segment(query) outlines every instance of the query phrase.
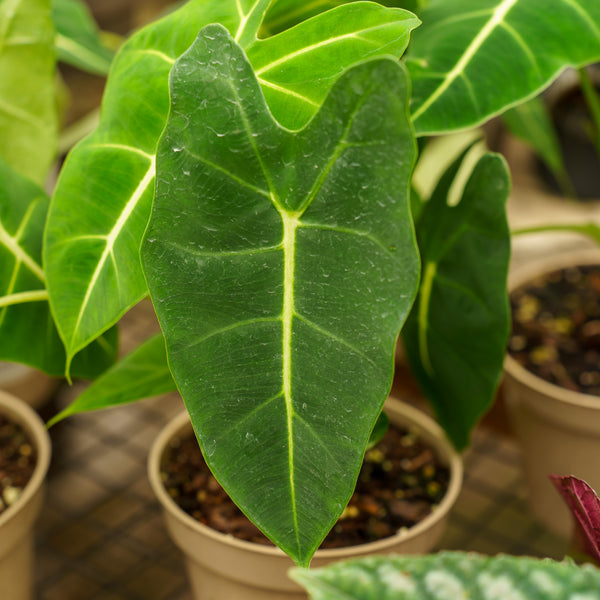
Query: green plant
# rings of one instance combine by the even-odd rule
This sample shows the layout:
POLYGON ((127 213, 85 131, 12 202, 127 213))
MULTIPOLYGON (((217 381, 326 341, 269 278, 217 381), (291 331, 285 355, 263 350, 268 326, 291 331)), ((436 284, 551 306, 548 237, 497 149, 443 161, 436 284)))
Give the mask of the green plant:
POLYGON ((449 599, 498 600, 510 598, 516 600, 596 600, 600 598, 600 571, 591 565, 579 566, 569 561, 559 562, 546 559, 500 555, 494 557, 479 555, 475 553, 446 552, 424 556, 405 556, 371 557, 338 563, 319 569, 307 570, 295 569, 290 572, 291 577, 306 588, 314 600, 444 600, 449 599))
MULTIPOLYGON (((466 446, 470 429, 490 403, 499 377, 509 323, 505 281, 510 242, 504 209, 509 183, 503 159, 487 153, 478 161, 454 208, 446 204, 463 156, 450 166, 427 203, 409 195, 417 139, 474 126, 540 91, 566 64, 581 65, 600 58, 600 8, 590 0, 540 6, 531 0, 506 0, 473 5, 462 0, 432 2, 416 16, 407 11, 366 2, 316 2, 309 6, 294 0, 191 0, 176 11, 131 36, 111 63, 99 127, 70 153, 61 172, 46 219, 33 228, 26 220, 33 192, 25 194, 2 260, 24 275, 3 296, 12 338, 2 337, 2 354, 50 370, 18 336, 40 316, 24 317, 24 310, 43 309, 50 327, 56 325, 63 348, 58 361, 67 376, 78 375, 77 359, 93 345, 102 347, 121 316, 150 292, 163 332, 104 373, 57 419, 78 411, 116 405, 179 387, 207 459, 228 492, 265 533, 304 566, 349 499, 365 448, 391 383, 395 340, 412 306, 404 333, 408 355, 442 423, 458 447, 466 446), (43 270, 25 238, 40 251, 43 227, 43 270), (415 214, 417 248, 409 201, 415 214), (23 253, 36 259, 23 265, 23 253), (500 51, 511 61, 497 61, 500 51)), ((56 358, 56 339, 39 355, 56 358)))

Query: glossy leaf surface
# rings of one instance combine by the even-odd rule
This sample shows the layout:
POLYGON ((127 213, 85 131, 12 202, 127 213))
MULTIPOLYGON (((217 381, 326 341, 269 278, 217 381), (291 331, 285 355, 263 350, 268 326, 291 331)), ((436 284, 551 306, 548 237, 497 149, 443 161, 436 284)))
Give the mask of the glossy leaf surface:
POLYGON ((308 570, 293 569, 291 576, 308 590, 312 600, 542 600, 600 600, 600 570, 590 566, 580 567, 571 562, 558 562, 546 559, 500 555, 493 557, 473 553, 443 552, 424 556, 404 556, 372 557, 332 564, 324 568, 308 570))
POLYGON ((114 52, 102 44, 100 40, 98 28, 86 5, 80 0, 52 0, 52 17, 56 31, 55 41, 58 60, 89 72, 101 75, 107 75, 114 52))
POLYGON ((61 420, 75 414, 101 409, 113 407, 177 390, 168 367, 163 335, 159 334, 146 341, 104 373, 78 396, 69 406, 54 417, 48 423, 49 427, 61 420))
MULTIPOLYGON (((17 173, 0 158, 0 360, 22 362, 54 375, 63 375, 65 367, 65 351, 51 316, 45 288, 45 279, 41 263, 41 240, 49 203, 49 199, 43 190, 26 178, 17 173)), ((109 366, 114 360, 116 353, 116 332, 112 332, 75 359, 73 369, 75 376, 93 377, 109 366)))
POLYGON ((191 49, 178 60, 172 72, 172 112, 159 147, 157 195, 142 254, 152 299, 166 339, 170 367, 187 407, 207 461, 231 497, 264 532, 302 565, 307 562, 350 498, 369 436, 391 384, 395 339, 414 296, 419 261, 408 209, 408 191, 415 149, 407 113, 407 85, 403 68, 394 60, 371 61, 351 70, 337 82, 322 108, 306 128, 295 134, 280 127, 269 113, 252 69, 241 50, 219 25, 204 29, 191 49))
POLYGON ((44 182, 55 155, 57 128, 55 80, 54 30, 50 14, 50 0, 1 0, 0 6, 0 155, 17 171, 40 184, 44 182))
POLYGON ((579 66, 600 60, 600 3, 596 0, 548 0, 544 2, 537 0, 432 0, 419 15, 424 23, 415 34, 407 55, 407 63, 413 84, 412 114, 418 135, 429 135, 474 126, 512 106, 535 95, 545 87, 568 65, 579 66))
MULTIPOLYGON (((269 0, 239 3, 234 0, 192 0, 174 13, 141 31, 125 44, 113 62, 104 98, 100 125, 96 132, 76 147, 67 159, 52 201, 44 250, 49 292, 56 320, 70 356, 118 319, 146 294, 146 285, 139 262, 139 244, 149 216, 154 184, 156 144, 168 114, 168 74, 173 62, 191 43, 203 26, 215 22, 223 24, 244 48, 265 44, 264 50, 255 49, 255 54, 270 63, 280 61, 272 73, 285 80, 285 69, 306 68, 299 45, 294 45, 295 53, 285 58, 278 53, 289 51, 289 47, 275 41, 257 41, 256 34, 269 0)), ((350 34, 331 56, 328 71, 324 62, 327 41, 345 21, 345 12, 340 12, 337 26, 330 30, 314 22, 305 26, 298 38, 313 43, 318 39, 324 50, 310 54, 322 66, 319 75, 331 85, 342 69, 367 55, 373 55, 377 37, 370 36, 367 44, 350 34), (354 51, 356 44, 364 50, 362 57, 354 51)), ((389 54, 390 30, 395 29, 396 49, 399 53, 414 22, 407 19, 404 11, 375 9, 372 4, 360 2, 359 7, 372 26, 374 10, 381 20, 380 53, 389 54), (390 15, 395 15, 407 29, 403 34, 398 32, 390 15)), ((299 127, 308 119, 304 101, 292 95, 287 96, 286 114, 302 116, 294 121, 286 117, 289 126, 299 127)), ((320 82, 314 86, 321 96, 325 90, 320 82)), ((335 25, 326 14, 327 22, 328 28, 335 25)), ((261 77, 268 84, 270 72, 261 77)), ((304 74, 310 81, 311 71, 304 74)))
POLYGON ((476 165, 457 206, 452 207, 447 204, 449 190, 460 165, 461 156, 445 173, 429 201, 425 203, 417 224, 417 235, 422 262, 422 277, 418 296, 403 331, 405 346, 413 370, 435 410, 440 422, 455 446, 462 450, 468 443, 470 431, 491 403, 501 374, 509 326, 509 311, 506 288, 506 281, 510 251, 510 236, 504 210, 509 190, 509 177, 505 163, 499 155, 486 154, 476 165))

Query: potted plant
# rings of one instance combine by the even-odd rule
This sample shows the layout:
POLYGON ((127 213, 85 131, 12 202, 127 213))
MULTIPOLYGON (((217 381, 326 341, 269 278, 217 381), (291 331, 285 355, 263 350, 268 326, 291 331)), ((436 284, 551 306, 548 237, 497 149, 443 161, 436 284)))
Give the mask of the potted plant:
MULTIPOLYGON (((148 471, 151 486, 161 505, 171 537, 183 553, 192 590, 196 598, 266 599, 305 598, 301 588, 287 576, 291 561, 278 547, 258 542, 255 533, 248 523, 240 524, 241 515, 223 507, 222 492, 213 492, 215 500, 204 499, 204 506, 211 502, 211 509, 202 507, 207 520, 201 520, 189 504, 196 493, 207 495, 207 489, 214 490, 213 485, 199 484, 200 492, 194 487, 188 491, 193 481, 202 472, 184 440, 191 430, 189 417, 185 411, 166 426, 154 443, 149 456, 148 471), (220 519, 238 526, 234 534, 214 528, 220 519), (191 464, 180 476, 173 465, 187 464, 191 464), (252 533, 252 538, 240 535, 246 530, 252 533), (213 519, 210 510, 217 511, 213 519), (171 487, 176 484, 176 494, 171 487)), ((417 523, 392 533, 388 530, 379 535, 374 528, 391 520, 389 504, 383 491, 373 496, 367 478, 375 479, 377 472, 369 468, 361 489, 361 495, 350 501, 350 510, 360 514, 348 514, 342 520, 352 519, 342 533, 352 527, 360 529, 362 543, 338 546, 335 541, 317 550, 310 565, 318 567, 338 560, 378 553, 424 553, 430 551, 441 537, 448 515, 460 492, 462 481, 462 461, 440 428, 425 413, 389 397, 385 409, 393 426, 401 426, 404 438, 415 437, 423 448, 415 457, 415 466, 432 449, 438 457, 436 470, 441 474, 439 480, 425 472, 434 464, 429 461, 416 469, 405 471, 422 480, 418 484, 411 482, 402 483, 402 479, 396 475, 390 480, 390 487, 406 490, 406 517, 417 523), (416 495, 423 481, 444 487, 441 502, 432 504, 427 514, 412 515, 416 507, 423 507, 423 494, 416 495), (385 515, 374 514, 366 523, 368 511, 372 513, 374 507, 365 503, 381 498, 376 506, 378 511, 387 510, 385 515), (364 540, 372 526, 373 541, 364 540)))
POLYGON ((18 398, 0 391, 0 586, 5 597, 17 600, 31 600, 33 596, 34 568, 34 523, 42 507, 44 479, 49 466, 51 450, 50 439, 41 419, 31 408, 18 398))
POLYGON ((212 2, 194 0, 131 37, 111 64, 99 128, 71 152, 60 174, 44 228, 43 257, 45 284, 53 316, 65 349, 66 376, 74 375, 77 355, 112 329, 122 315, 150 292, 163 332, 104 374, 63 414, 120 403, 179 388, 206 458, 230 495, 262 530, 300 564, 306 564, 350 497, 368 439, 390 388, 395 340, 411 307, 404 333, 409 358, 451 439, 459 449, 467 444, 470 429, 491 402, 500 373, 508 327, 506 288, 509 240, 504 211, 509 179, 502 158, 487 154, 478 161, 454 208, 446 203, 463 160, 452 163, 426 204, 409 195, 416 138, 474 126, 546 86, 565 65, 592 62, 600 52, 594 3, 538 8, 529 0, 501 2, 472 19, 461 2, 431 2, 419 15, 423 23, 412 38, 404 66, 398 62, 418 21, 412 13, 362 2, 346 3, 310 17, 298 1, 212 2), (536 32, 535 39, 515 38, 510 89, 495 61, 505 29, 536 32), (527 70, 532 52, 520 52, 533 42, 543 59, 533 76, 527 70), (265 506, 263 489, 257 480, 272 489, 272 506, 265 506), (574 19, 583 27, 575 41, 567 24, 574 19))

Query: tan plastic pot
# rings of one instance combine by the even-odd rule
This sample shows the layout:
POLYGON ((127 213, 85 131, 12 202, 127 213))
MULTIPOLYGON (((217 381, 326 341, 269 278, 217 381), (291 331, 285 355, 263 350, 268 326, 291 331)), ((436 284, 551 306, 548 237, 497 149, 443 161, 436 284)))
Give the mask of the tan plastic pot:
MULTIPOLYGON (((529 499, 534 513, 538 520, 556 534, 567 537, 571 534, 572 521, 565 504, 548 479, 549 474, 574 475, 585 480, 600 493, 600 397, 574 392, 548 382, 527 371, 507 354, 504 367, 503 391, 511 425, 522 447, 524 468, 529 499)), ((572 252, 550 257, 521 267, 509 276, 509 290, 514 290, 537 276, 568 266, 591 264, 600 264, 600 250, 572 252)))
POLYGON ((51 396, 55 391, 59 383, 59 379, 51 377, 37 370, 22 364, 7 362, 0 362, 0 389, 15 396, 36 409, 41 407, 51 396))
MULTIPOLYGON (((186 428, 191 427, 187 413, 182 413, 163 430, 153 445, 149 458, 149 476, 151 485, 162 506, 168 529, 174 541, 184 554, 189 577, 195 598, 199 600, 290 600, 307 598, 306 593, 286 575, 293 564, 291 559, 278 549, 235 539, 220 533, 198 522, 181 510, 166 492, 159 475, 161 459, 170 439, 186 428)), ((431 443, 450 468, 451 474, 448 492, 436 510, 416 526, 389 538, 360 546, 337 549, 318 550, 311 565, 317 567, 338 560, 371 554, 400 553, 423 553, 432 549, 442 534, 449 511, 455 502, 462 485, 463 468, 461 459, 447 440, 441 429, 430 417, 411 407, 390 399, 385 406, 392 422, 416 428, 427 442, 431 443)))
POLYGON ((43 485, 50 461, 51 449, 50 439, 41 419, 28 405, 16 397, 0 391, 0 412, 20 424, 30 436, 38 452, 37 464, 30 480, 19 499, 0 515, 0 599, 5 600, 32 600, 34 592, 33 545, 34 540, 33 527, 42 505, 43 493, 43 485))

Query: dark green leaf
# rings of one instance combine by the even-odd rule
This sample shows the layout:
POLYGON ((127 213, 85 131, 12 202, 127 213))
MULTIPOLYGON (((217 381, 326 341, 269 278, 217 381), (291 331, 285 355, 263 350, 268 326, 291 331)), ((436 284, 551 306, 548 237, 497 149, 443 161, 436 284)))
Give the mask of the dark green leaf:
POLYGON ((407 112, 407 86, 404 71, 397 61, 379 59, 351 70, 340 79, 313 120, 297 134, 280 127, 270 114, 249 63, 222 26, 206 27, 190 50, 178 60, 172 71, 172 111, 158 150, 156 200, 141 254, 152 297, 166 340, 171 370, 184 399, 208 463, 235 502, 272 539, 302 565, 307 562, 350 498, 368 438, 390 388, 395 338, 414 297, 419 262, 408 209, 408 191, 415 149, 407 112))
POLYGON ((431 199, 425 204, 417 224, 417 234, 422 262, 422 278, 419 293, 403 332, 404 342, 411 365, 444 428, 455 445, 462 450, 468 443, 471 429, 492 402, 501 372, 509 327, 509 314, 506 281, 510 251, 510 236, 504 210, 509 188, 509 176, 503 159, 497 155, 487 154, 479 160, 465 188, 459 204, 453 207, 447 204, 447 196, 464 155, 457 160, 442 177, 431 199))
MULTIPOLYGON (((349 35, 334 53, 326 53, 328 40, 338 34, 329 15, 321 15, 324 20, 305 24, 298 34, 272 40, 257 40, 256 34, 269 0, 246 1, 226 0, 191 0, 180 9, 162 20, 143 29, 124 45, 113 62, 103 102, 101 122, 96 132, 77 146, 67 159, 52 201, 46 232, 44 256, 51 305, 69 357, 114 323, 147 293, 146 285, 139 263, 139 244, 150 213, 154 182, 156 145, 168 113, 168 73, 174 61, 191 43, 203 26, 213 22, 222 23, 237 40, 254 49, 257 59, 264 60, 272 67, 261 76, 265 88, 294 80, 289 74, 299 67, 306 68, 302 44, 317 42, 325 49, 309 53, 313 63, 320 66, 318 72, 309 71, 304 85, 297 88, 302 92, 313 87, 312 102, 318 102, 343 68, 376 53, 388 53, 387 42, 397 51, 406 44, 408 32, 415 23, 402 11, 386 11, 371 3, 358 3, 348 24, 354 26, 364 18, 370 27, 380 18, 380 33, 370 30, 367 41, 349 35)), ((288 124, 300 127, 308 117, 304 100, 287 91, 285 109, 278 98, 278 115, 288 124)), ((345 27, 345 13, 337 13, 337 27, 345 27)))
POLYGON ((370 557, 333 564, 324 568, 308 570, 293 569, 290 576, 309 590, 312 600, 596 600, 600 600, 600 571, 589 565, 580 567, 571 562, 558 562, 550 560, 500 555, 492 557, 471 553, 445 552, 426 556, 408 556, 370 557))

